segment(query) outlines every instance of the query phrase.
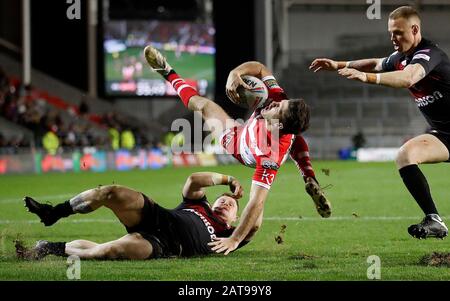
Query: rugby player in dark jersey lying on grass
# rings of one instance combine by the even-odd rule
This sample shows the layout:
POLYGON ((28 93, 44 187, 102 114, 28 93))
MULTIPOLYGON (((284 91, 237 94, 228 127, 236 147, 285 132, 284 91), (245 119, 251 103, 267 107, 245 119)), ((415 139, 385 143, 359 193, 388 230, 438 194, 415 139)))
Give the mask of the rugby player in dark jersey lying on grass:
MULTIPOLYGON (((35 248, 27 249, 17 242, 16 251, 19 258, 28 259, 40 259, 48 255, 66 256, 75 255, 83 259, 144 259, 179 256, 184 257, 205 255, 213 253, 209 244, 214 241, 216 237, 229 237, 235 229, 231 224, 237 220, 238 204, 238 199, 242 197, 243 191, 239 182, 231 176, 210 172, 199 172, 189 176, 184 186, 182 194, 182 202, 174 209, 165 209, 143 194, 126 187, 116 185, 100 187, 88 190, 63 203, 54 206, 47 204, 42 204, 29 197, 25 197, 24 202, 29 211, 37 215, 46 226, 51 226, 61 218, 77 213, 84 214, 89 213, 103 206, 111 209, 126 229, 128 234, 116 240, 100 244, 85 240, 77 240, 70 242, 51 242, 43 240, 37 242, 35 248), (225 193, 217 198, 210 207, 203 188, 215 185, 228 185, 232 193, 225 193)), ((239 246, 247 244, 255 231, 251 231, 239 246)))

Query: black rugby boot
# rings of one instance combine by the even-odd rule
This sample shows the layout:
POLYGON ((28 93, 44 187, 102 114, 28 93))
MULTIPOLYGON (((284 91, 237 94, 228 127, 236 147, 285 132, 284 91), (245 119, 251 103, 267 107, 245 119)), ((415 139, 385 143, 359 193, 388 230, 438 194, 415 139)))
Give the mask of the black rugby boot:
POLYGON ((409 234, 414 237, 420 239, 425 239, 429 237, 433 237, 442 239, 448 235, 448 228, 442 220, 437 214, 427 214, 420 224, 411 225, 408 229, 409 234))
POLYGON ((24 206, 28 208, 28 211, 37 215, 45 226, 50 226, 54 224, 54 223, 60 218, 55 215, 53 206, 48 204, 42 204, 34 200, 33 198, 26 196, 24 199, 24 206))

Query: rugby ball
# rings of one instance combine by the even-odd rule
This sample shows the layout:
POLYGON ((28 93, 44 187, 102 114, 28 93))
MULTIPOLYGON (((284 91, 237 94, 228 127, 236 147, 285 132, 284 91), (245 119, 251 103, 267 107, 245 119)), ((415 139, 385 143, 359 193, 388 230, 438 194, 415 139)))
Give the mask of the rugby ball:
POLYGON ((240 77, 247 85, 251 87, 250 91, 241 86, 237 87, 237 91, 240 97, 240 103, 237 104, 242 107, 247 108, 254 110, 263 106, 268 98, 268 90, 266 86, 263 81, 256 77, 248 75, 244 75, 240 77))

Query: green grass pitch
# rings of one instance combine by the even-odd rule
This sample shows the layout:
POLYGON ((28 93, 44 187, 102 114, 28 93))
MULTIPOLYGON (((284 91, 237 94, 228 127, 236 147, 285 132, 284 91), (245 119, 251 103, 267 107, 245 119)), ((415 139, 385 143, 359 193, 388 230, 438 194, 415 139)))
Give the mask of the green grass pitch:
MULTIPOLYGON (((318 178, 322 185, 333 185, 326 192, 333 205, 333 218, 323 219, 316 213, 311 200, 304 191, 303 184, 294 165, 290 162, 281 168, 266 203, 262 228, 250 244, 228 256, 216 255, 201 258, 136 261, 81 261, 81 280, 343 280, 367 280, 368 256, 377 254, 381 261, 381 280, 450 280, 449 267, 433 267, 419 264, 422 257, 433 252, 450 252, 450 240, 417 240, 410 237, 406 230, 409 225, 421 221, 421 212, 404 187, 393 163, 322 162, 314 162, 318 178), (284 224, 286 228, 280 245, 275 240, 284 224), (331 170, 328 176, 323 173, 323 169, 331 170)), ((67 174, 0 176, 0 280, 66 280, 66 259, 51 256, 39 262, 23 262, 15 259, 13 240, 20 236, 29 246, 41 238, 56 241, 68 241, 81 238, 101 242, 115 239, 125 234, 125 230, 108 209, 102 208, 91 214, 72 216, 47 229, 39 223, 36 217, 26 212, 22 202, 23 195, 30 195, 42 201, 60 202, 79 192, 96 186, 115 183, 129 186, 146 194, 165 207, 175 207, 180 200, 182 186, 187 176, 194 171, 211 170, 234 175, 240 179, 244 186, 246 195, 241 207, 247 202, 252 169, 237 165, 211 168, 185 168, 150 171, 67 174)), ((450 203, 448 199, 448 164, 422 166, 422 170, 428 177, 434 198, 442 215, 447 221, 450 214, 450 203)), ((212 187, 207 192, 211 199, 222 191, 221 187, 212 187)))

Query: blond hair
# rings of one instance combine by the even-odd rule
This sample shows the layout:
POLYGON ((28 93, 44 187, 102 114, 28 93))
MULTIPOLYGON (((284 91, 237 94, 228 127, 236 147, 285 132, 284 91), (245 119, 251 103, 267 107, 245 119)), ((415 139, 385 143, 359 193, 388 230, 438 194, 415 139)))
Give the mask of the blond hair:
POLYGON ((389 14, 389 19, 394 20, 399 18, 403 18, 408 20, 411 18, 417 18, 420 22, 420 17, 416 9, 410 6, 401 6, 394 10, 389 14))

